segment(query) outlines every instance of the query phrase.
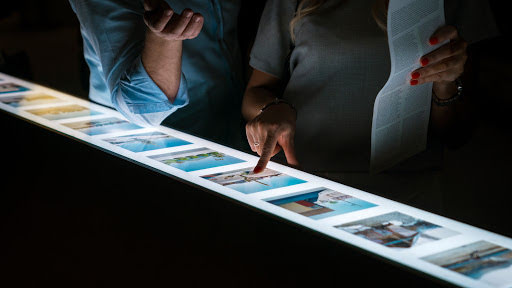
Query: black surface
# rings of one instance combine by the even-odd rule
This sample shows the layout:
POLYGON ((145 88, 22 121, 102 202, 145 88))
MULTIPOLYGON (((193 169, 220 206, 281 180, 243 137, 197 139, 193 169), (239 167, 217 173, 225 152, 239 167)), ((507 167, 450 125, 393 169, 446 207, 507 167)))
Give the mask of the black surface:
POLYGON ((3 166, 0 204, 2 248, 0 254, 1 268, 0 287, 140 287, 179 286, 278 287, 349 285, 436 286, 441 284, 423 275, 388 263, 318 234, 177 181, 66 137, 16 118, 1 111, 3 166))

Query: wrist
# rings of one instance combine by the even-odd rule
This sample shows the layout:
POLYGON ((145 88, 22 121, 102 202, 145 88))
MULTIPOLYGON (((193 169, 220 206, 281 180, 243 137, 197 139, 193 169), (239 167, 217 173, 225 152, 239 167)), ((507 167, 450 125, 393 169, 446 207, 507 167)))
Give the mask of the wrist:
POLYGON ((180 45, 183 41, 184 40, 172 39, 171 39, 164 37, 162 33, 153 31, 147 27, 146 28, 146 36, 145 42, 147 43, 148 42, 155 43, 159 45, 169 46, 170 45, 175 45, 173 46, 180 45))
POLYGON ((460 98, 462 97, 463 93, 463 86, 460 78, 457 78, 454 82, 444 83, 434 83, 433 89, 432 98, 433 102, 438 106, 448 106, 456 102, 460 98))
POLYGON ((262 113, 268 109, 272 109, 274 107, 272 106, 278 107, 282 109, 286 109, 292 111, 295 116, 294 118, 296 118, 297 114, 297 110, 296 109, 292 104, 287 101, 283 99, 277 98, 276 98, 269 102, 259 110, 260 115, 262 113))
POLYGON ((455 82, 449 81, 444 81, 442 82, 434 82, 433 87, 433 93, 434 91, 436 97, 443 100, 451 98, 453 95, 457 93, 457 86, 455 82))

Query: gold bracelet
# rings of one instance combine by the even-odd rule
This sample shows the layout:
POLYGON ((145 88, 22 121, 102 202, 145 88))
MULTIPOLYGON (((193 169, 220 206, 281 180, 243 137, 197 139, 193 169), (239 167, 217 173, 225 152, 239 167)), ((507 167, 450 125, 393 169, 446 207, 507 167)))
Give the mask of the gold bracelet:
POLYGON ((271 102, 267 103, 264 107, 260 109, 260 113, 261 113, 269 107, 273 105, 280 104, 280 103, 284 103, 288 104, 297 114, 297 112, 295 108, 292 104, 287 101, 283 99, 277 98, 276 98, 271 102))

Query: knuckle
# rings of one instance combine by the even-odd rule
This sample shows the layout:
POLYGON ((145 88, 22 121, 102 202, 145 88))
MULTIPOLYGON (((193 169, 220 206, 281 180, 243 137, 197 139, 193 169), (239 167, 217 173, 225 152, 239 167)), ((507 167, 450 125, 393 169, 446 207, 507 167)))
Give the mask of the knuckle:
POLYGON ((273 131, 270 133, 274 134, 276 130, 277 131, 279 128, 279 124, 275 123, 267 123, 266 126, 270 131, 273 131))
POLYGON ((457 36, 458 35, 458 31, 455 26, 451 25, 448 25, 447 28, 449 32, 453 35, 457 36))
POLYGON ((449 69, 451 65, 451 63, 447 61, 448 62, 443 62, 439 64, 439 68, 441 68, 438 70, 444 71, 449 69))

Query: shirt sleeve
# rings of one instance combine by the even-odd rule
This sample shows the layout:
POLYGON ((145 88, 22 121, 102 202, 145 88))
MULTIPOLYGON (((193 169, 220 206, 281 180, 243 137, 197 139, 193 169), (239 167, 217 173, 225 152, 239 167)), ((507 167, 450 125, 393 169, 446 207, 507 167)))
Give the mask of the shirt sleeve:
POLYGON ((250 56, 250 66, 258 70, 262 71, 280 79, 284 78, 286 59, 290 51, 291 36, 289 29, 289 24, 294 15, 297 0, 268 0, 264 9, 260 22, 257 34, 250 56))
POLYGON ((143 126, 152 126, 159 125, 165 118, 178 109, 188 104, 187 81, 182 72, 180 85, 177 96, 173 104, 151 78, 143 66, 141 59, 145 36, 145 25, 143 19, 143 9, 141 1, 101 0, 70 0, 71 5, 79 20, 82 33, 91 45, 90 53, 95 53, 100 63, 102 75, 106 83, 111 96, 111 101, 114 107, 129 120, 143 126))
POLYGON ((465 39, 469 43, 473 43, 490 38, 498 36, 500 34, 491 8, 488 1, 482 0, 445 0, 445 9, 446 23, 456 27, 461 37, 465 39))

